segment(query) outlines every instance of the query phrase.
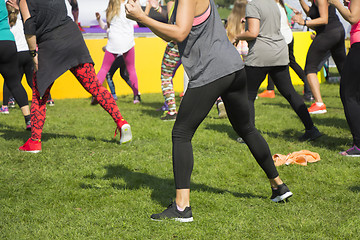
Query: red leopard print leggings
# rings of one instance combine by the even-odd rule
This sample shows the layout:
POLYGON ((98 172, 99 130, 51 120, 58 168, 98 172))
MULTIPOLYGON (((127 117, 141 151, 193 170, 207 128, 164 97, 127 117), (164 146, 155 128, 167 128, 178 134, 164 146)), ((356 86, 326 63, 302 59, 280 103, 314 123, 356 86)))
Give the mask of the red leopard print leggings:
MULTIPOLYGON (((111 115, 115 122, 122 118, 121 114, 116 103, 114 99, 107 89, 102 86, 97 79, 95 71, 92 64, 88 63, 84 63, 70 69, 70 70, 80 83, 88 92, 94 96, 101 106, 111 115)), ((31 139, 41 139, 42 130, 45 122, 46 116, 46 105, 52 85, 49 86, 45 93, 43 97, 41 98, 37 88, 36 74, 34 74, 33 81, 33 93, 31 109, 31 122, 32 126, 31 131, 31 139)))

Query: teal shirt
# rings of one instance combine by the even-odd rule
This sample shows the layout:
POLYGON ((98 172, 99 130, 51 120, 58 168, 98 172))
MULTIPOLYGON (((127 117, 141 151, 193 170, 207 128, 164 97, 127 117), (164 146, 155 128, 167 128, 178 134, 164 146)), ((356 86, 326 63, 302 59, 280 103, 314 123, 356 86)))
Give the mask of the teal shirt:
POLYGON ((15 41, 13 34, 11 33, 8 21, 8 13, 6 8, 6 4, 4 0, 0 0, 0 41, 7 40, 15 41))
POLYGON ((287 4, 285 4, 286 13, 287 13, 288 22, 291 23, 292 21, 292 17, 294 14, 292 9, 287 6, 287 4))

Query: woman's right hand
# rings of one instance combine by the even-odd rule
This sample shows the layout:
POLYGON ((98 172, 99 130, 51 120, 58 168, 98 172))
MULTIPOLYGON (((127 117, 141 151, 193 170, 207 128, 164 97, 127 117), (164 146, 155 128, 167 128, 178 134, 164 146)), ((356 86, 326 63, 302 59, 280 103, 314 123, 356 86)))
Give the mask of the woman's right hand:
POLYGON ((146 15, 142 10, 140 6, 137 1, 139 0, 129 0, 125 5, 126 13, 126 17, 131 20, 133 20, 139 22, 140 22, 141 18, 146 15))
POLYGON ((160 3, 158 0, 148 0, 148 1, 151 6, 151 7, 155 9, 159 7, 160 3))
POLYGON ((303 18, 302 13, 299 12, 295 14, 292 18, 293 21, 301 25, 304 25, 305 22, 303 18))
POLYGON ((11 6, 18 10, 19 10, 19 8, 18 1, 16 0, 8 0, 6 3, 11 6))

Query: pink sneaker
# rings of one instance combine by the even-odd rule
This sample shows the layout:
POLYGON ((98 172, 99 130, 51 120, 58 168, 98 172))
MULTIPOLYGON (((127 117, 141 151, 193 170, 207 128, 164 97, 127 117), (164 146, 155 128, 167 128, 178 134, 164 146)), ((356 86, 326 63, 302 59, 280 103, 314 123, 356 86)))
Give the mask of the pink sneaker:
POLYGON ((9 110, 7 106, 2 106, 0 109, 0 113, 3 114, 9 114, 9 110))
POLYGON ((23 146, 19 147, 19 150, 22 151, 26 152, 35 153, 41 152, 41 140, 32 140, 30 137, 25 144, 23 146))
POLYGON ((134 104, 138 104, 141 103, 141 98, 139 93, 138 95, 134 96, 134 101, 133 102, 134 104))

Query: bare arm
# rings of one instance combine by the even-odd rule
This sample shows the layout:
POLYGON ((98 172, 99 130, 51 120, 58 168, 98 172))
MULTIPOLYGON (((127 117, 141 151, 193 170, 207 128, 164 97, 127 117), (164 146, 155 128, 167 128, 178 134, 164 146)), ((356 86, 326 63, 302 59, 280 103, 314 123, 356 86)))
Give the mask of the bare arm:
MULTIPOLYGON (((20 10, 23 20, 24 23, 31 17, 26 0, 20 0, 19 7, 20 5, 20 10)), ((25 37, 30 51, 35 51, 37 46, 37 44, 36 35, 27 35, 26 33, 25 37)), ((38 69, 38 58, 37 54, 34 58, 33 56, 34 66, 34 70, 37 71, 38 69)))
MULTIPOLYGON (((160 6, 160 1, 156 0, 148 0, 148 2, 147 2, 150 6, 151 9, 151 7, 155 9, 154 10, 161 14, 163 17, 167 17, 167 12, 163 10, 161 4, 160 6)), ((145 12, 146 14, 146 9, 145 12)), ((150 11, 150 9, 148 10, 150 11)))
POLYGON ((284 4, 289 8, 295 13, 300 12, 298 10, 291 6, 287 4, 284 4))
POLYGON ((336 8, 337 8, 340 13, 346 21, 347 21, 352 25, 357 23, 360 19, 360 0, 351 0, 351 4, 349 8, 347 8, 342 4, 341 4, 339 0, 328 0, 328 2, 336 8))
POLYGON ((99 25, 103 30, 107 30, 108 26, 101 18, 101 17, 100 13, 96 12, 95 14, 96 16, 97 22, 98 20, 99 25))
POLYGON ((149 1, 150 0, 147 0, 146 5, 145 11, 144 11, 146 15, 149 15, 151 8, 152 7, 149 1))
POLYGON ((238 40, 243 40, 250 41, 256 39, 259 34, 260 28, 260 20, 256 18, 247 18, 248 28, 244 33, 241 33, 235 37, 236 42, 240 41, 238 40))
MULTIPOLYGON (((324 25, 328 23, 328 9, 329 3, 328 5, 327 0, 317 0, 317 4, 319 11, 320 17, 314 19, 308 20, 306 20, 306 26, 311 27, 309 28, 314 28, 319 26, 324 25)), ((292 17, 295 22, 301 25, 305 25, 305 21, 302 17, 301 13, 299 13, 292 17)))
POLYGON ((305 2, 305 0, 300 0, 299 2, 306 15, 308 16, 308 15, 310 8, 305 2))
POLYGON ((129 0, 127 4, 125 5, 126 9, 126 13, 128 18, 136 21, 141 23, 149 28, 158 36, 166 41, 170 41, 173 40, 177 42, 181 42, 185 40, 189 33, 192 27, 192 23, 195 16, 196 1, 192 0, 179 0, 178 4, 177 13, 177 19, 175 24, 168 24, 157 21, 147 16, 142 10, 135 0, 129 0))

